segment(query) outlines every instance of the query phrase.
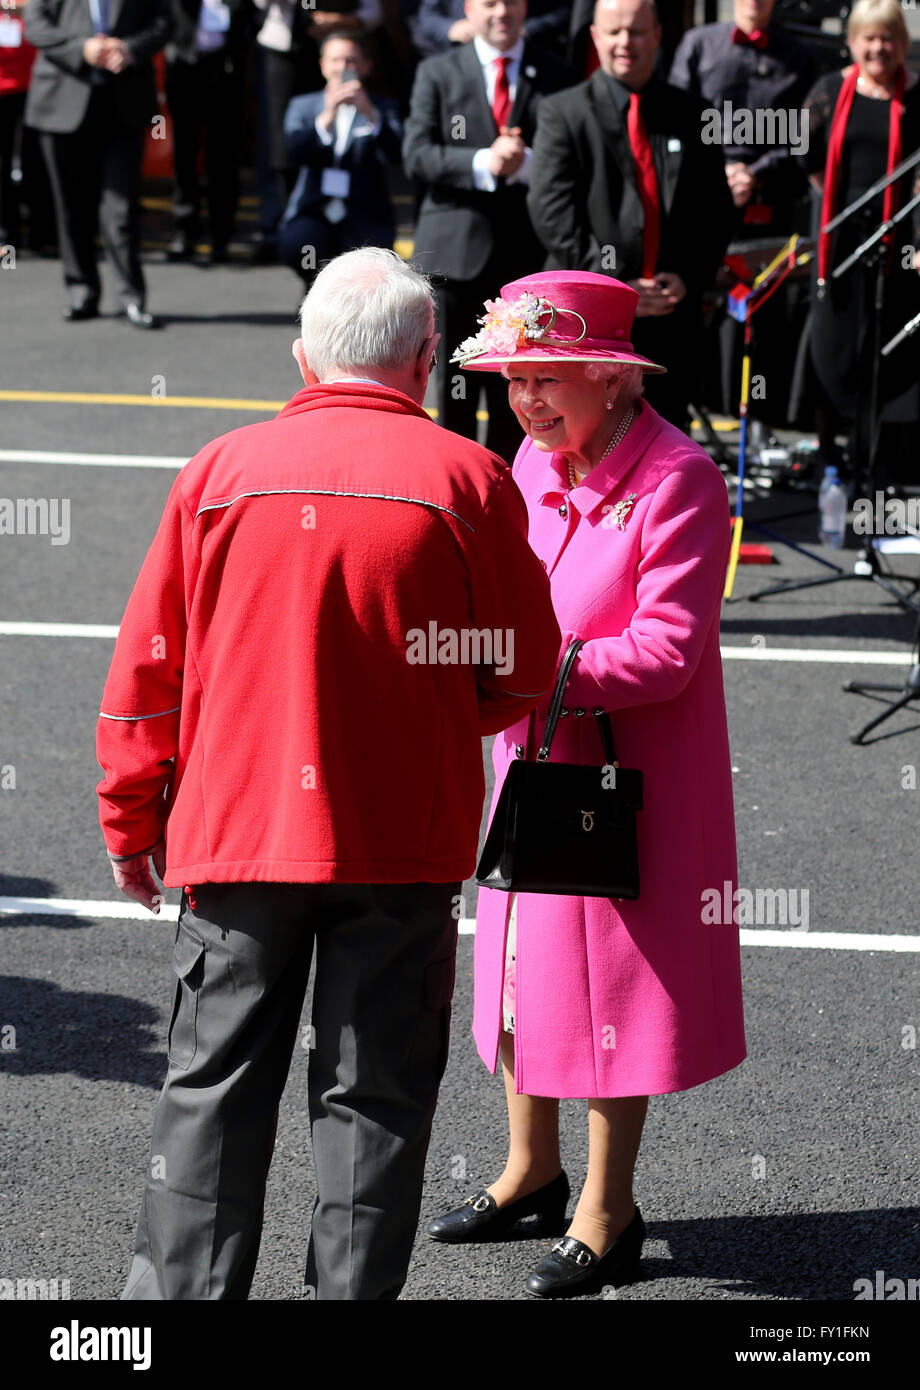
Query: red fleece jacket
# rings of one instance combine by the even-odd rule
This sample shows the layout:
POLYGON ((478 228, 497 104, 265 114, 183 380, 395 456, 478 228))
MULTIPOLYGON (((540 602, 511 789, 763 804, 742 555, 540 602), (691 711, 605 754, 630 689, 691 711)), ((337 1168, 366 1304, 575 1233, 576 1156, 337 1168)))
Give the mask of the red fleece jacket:
POLYGON ((527 544, 527 513, 508 466, 476 444, 439 428, 408 397, 382 386, 342 383, 302 389, 274 420, 235 430, 206 446, 181 470, 129 601, 106 682, 97 733, 100 817, 107 849, 120 858, 145 852, 166 832, 167 886, 226 881, 398 882, 463 880, 473 871, 484 790, 480 738, 516 723, 552 684, 560 639, 545 571, 527 544))

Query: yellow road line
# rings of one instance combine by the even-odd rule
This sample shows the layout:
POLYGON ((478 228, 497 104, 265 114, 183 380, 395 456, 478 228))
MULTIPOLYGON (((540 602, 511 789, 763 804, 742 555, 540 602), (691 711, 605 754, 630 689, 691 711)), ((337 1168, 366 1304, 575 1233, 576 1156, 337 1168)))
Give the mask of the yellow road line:
MULTIPOLYGON (((0 401, 18 401, 36 403, 63 403, 197 408, 268 412, 277 412, 288 404, 287 400, 261 400, 257 399, 180 396, 153 397, 146 395, 0 390, 0 401)), ((437 409, 428 409, 427 413, 433 418, 437 418, 437 409)), ((477 419, 488 420, 486 412, 478 412, 477 419)))
MULTIPOLYGON (((13 390, 0 390, 0 401, 40 403, 61 403, 217 409, 262 412, 277 412, 287 404, 287 400, 275 400, 187 396, 155 397, 147 395, 13 390)), ((712 422, 714 430, 729 431, 737 428, 737 422, 726 420, 712 422)), ((488 420, 487 412, 477 411, 477 420, 488 420)), ((438 417, 438 410, 431 408, 426 411, 433 419, 438 417)))

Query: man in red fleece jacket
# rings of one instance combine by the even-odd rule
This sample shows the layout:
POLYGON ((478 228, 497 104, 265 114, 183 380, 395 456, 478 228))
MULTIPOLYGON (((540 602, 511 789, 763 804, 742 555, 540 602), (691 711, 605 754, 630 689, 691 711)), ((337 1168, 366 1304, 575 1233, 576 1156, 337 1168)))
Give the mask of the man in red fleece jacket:
POLYGON ((395 1299, 403 1286, 418 1220, 424 1165, 440 1079, 446 1064, 460 885, 473 871, 484 790, 480 738, 516 723, 552 684, 561 639, 543 568, 528 546, 525 506, 506 465, 475 443, 438 428, 421 408, 437 341, 429 283, 389 251, 368 248, 341 256, 322 270, 305 300, 295 353, 306 385, 274 420, 233 431, 205 447, 180 472, 125 612, 103 696, 97 739, 101 824, 117 882, 128 895, 159 911, 149 858, 167 886, 183 887, 175 950, 176 994, 168 1041, 169 1068, 154 1120, 151 1164, 124 1299, 246 1299, 256 1263, 278 1108, 296 1042, 314 946, 317 955, 307 1084, 318 1189, 305 1277, 316 1299, 395 1299))

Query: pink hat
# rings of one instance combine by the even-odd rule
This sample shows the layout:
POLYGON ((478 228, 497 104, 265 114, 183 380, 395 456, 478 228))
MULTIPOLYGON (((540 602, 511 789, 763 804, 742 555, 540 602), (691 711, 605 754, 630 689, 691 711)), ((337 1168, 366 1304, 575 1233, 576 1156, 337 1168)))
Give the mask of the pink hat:
POLYGON ((619 362, 638 365, 645 371, 659 373, 668 370, 637 353, 633 348, 630 337, 639 294, 627 285, 608 276, 590 272, 561 270, 536 273, 503 286, 499 301, 486 301, 481 332, 461 343, 451 360, 470 370, 499 370, 508 362, 619 362))

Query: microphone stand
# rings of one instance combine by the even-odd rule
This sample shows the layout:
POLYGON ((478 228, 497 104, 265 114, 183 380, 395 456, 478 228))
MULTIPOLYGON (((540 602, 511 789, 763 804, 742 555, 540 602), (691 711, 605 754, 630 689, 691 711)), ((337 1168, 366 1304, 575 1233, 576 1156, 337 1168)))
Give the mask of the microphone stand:
MULTIPOLYGON (((907 202, 892 218, 884 222, 848 257, 833 271, 832 278, 837 280, 859 264, 866 273, 867 286, 869 272, 875 268, 873 306, 873 352, 867 426, 868 442, 859 430, 859 416, 854 423, 853 437, 866 457, 866 474, 869 490, 873 496, 878 447, 881 315, 884 301, 885 265, 889 252, 883 241, 895 226, 920 203, 920 193, 907 202)), ((840 566, 813 554, 809 557, 836 572, 830 576, 818 579, 781 582, 748 596, 752 603, 766 597, 854 579, 871 581, 886 591, 902 608, 920 615, 916 594, 920 580, 913 576, 883 572, 874 543, 875 533, 868 535, 866 548, 859 551, 852 573, 848 573, 840 566), (910 594, 903 593, 892 581, 913 586, 910 594)), ((882 191, 920 163, 920 150, 917 150, 826 224, 821 232, 829 233, 860 211, 882 191)), ((899 335, 886 345, 889 355, 901 339, 899 335)), ((819 284, 819 298, 826 291, 819 284)))

